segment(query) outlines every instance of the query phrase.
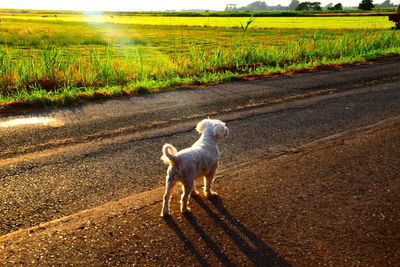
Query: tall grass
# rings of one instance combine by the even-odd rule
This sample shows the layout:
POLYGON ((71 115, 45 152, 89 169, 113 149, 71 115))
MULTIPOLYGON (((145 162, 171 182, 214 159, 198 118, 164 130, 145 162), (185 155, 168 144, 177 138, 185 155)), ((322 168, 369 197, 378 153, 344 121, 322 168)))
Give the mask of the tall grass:
POLYGON ((400 43, 399 34, 394 31, 365 31, 354 34, 330 37, 317 31, 312 34, 306 34, 278 46, 242 42, 222 45, 209 49, 191 44, 187 45, 187 53, 149 55, 143 46, 136 46, 130 54, 123 57, 115 57, 115 48, 109 47, 89 49, 88 56, 82 57, 79 50, 71 50, 65 47, 45 46, 39 52, 25 57, 17 57, 13 49, 4 47, 0 52, 0 103, 16 101, 34 102, 46 105, 63 105, 92 97, 141 93, 160 90, 165 87, 221 81, 228 80, 241 75, 273 74, 321 64, 338 64, 371 59, 393 53, 400 54, 400 43))

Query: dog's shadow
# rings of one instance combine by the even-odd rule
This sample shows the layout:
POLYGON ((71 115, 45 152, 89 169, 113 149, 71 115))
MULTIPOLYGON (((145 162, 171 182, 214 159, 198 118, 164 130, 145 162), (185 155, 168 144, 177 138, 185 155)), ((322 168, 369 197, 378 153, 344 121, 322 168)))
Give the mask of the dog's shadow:
MULTIPOLYGON (((203 208, 208 215, 217 226, 221 228, 247 258, 256 266, 292 266, 283 259, 266 244, 244 225, 240 222, 224 207, 223 202, 219 197, 214 197, 208 200, 216 209, 218 213, 214 212, 203 199, 197 196, 193 198, 201 208, 203 208)), ((219 247, 217 243, 212 240, 198 223, 196 218, 190 213, 186 213, 184 217, 207 246, 224 266, 237 266, 230 259, 228 255, 223 252, 219 247)), ((184 244, 185 246, 202 266, 211 266, 196 248, 192 242, 187 238, 185 234, 172 217, 166 217, 165 220, 167 224, 176 234, 184 244)))

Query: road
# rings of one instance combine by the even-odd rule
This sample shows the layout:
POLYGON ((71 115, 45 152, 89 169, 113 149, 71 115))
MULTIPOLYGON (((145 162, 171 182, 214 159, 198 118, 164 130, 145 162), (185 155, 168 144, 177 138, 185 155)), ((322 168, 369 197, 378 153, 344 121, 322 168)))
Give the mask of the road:
POLYGON ((225 120, 233 135, 220 146, 222 151, 221 168, 226 169, 237 164, 260 158, 270 157, 326 137, 395 118, 400 115, 400 61, 387 61, 373 64, 335 70, 218 85, 191 90, 182 90, 153 95, 100 102, 69 108, 5 116, 0 119, 0 235, 5 234, 68 215, 137 193, 144 192, 163 185, 166 167, 159 160, 162 145, 167 141, 181 149, 193 143, 198 137, 194 130, 197 121, 208 116, 225 120))

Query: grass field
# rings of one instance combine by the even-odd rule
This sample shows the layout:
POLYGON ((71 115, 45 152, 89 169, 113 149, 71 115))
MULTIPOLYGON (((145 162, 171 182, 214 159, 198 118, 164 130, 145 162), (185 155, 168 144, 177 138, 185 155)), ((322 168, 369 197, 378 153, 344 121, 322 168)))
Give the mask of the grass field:
MULTIPOLYGON (((215 27, 240 27, 241 24, 245 24, 249 18, 247 17, 208 17, 150 16, 116 16, 88 13, 85 15, 59 15, 55 16, 50 15, 45 17, 36 15, 3 16, 3 20, 19 20, 31 22, 35 21, 52 23, 57 22, 73 22, 127 24, 138 25, 184 26, 215 27)), ((338 17, 326 16, 317 16, 313 17, 257 17, 251 28, 293 28, 336 29, 386 29, 392 25, 387 16, 342 16, 338 17)))
POLYGON ((69 105, 93 98, 154 92, 168 88, 214 82, 227 81, 243 76, 260 75, 283 73, 324 64, 341 64, 373 59, 377 57, 400 53, 399 33, 388 29, 392 26, 384 16, 319 17, 257 17, 252 23, 250 17, 177 17, 155 16, 128 16, 61 14, 52 15, 22 14, 15 15, 3 14, 0 24, 0 104, 20 102, 51 106, 69 105), (250 23, 246 30, 245 23, 250 23))

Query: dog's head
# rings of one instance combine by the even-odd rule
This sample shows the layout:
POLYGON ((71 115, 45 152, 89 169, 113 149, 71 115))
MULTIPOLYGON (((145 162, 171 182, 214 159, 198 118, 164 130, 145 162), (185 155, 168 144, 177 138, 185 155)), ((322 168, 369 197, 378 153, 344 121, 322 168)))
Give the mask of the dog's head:
POLYGON ((212 134, 215 138, 217 140, 219 140, 227 138, 229 134, 229 130, 225 125, 225 123, 219 120, 205 119, 204 119, 197 124, 196 129, 200 134, 204 133, 204 132, 212 134))

